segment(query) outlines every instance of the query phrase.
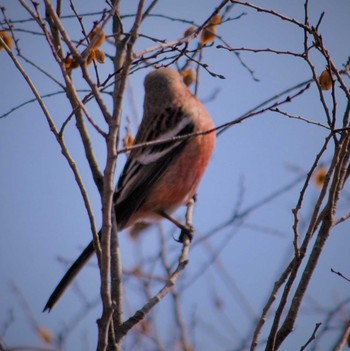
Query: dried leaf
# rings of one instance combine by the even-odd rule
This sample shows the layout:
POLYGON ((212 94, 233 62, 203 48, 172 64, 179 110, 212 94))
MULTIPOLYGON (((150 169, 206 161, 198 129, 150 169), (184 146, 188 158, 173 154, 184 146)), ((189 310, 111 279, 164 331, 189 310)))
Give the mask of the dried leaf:
POLYGON ((324 184, 327 175, 327 171, 326 167, 322 166, 320 167, 319 167, 314 176, 314 180, 316 185, 318 188, 322 188, 324 184))
POLYGON ((95 57, 94 59, 99 63, 102 64, 105 62, 105 55, 104 51, 100 50, 102 49, 96 48, 93 50, 95 57))
POLYGON ((331 74, 328 69, 327 69, 323 71, 318 79, 320 85, 322 90, 330 90, 332 87, 332 78, 331 74))
POLYGON ((67 57, 64 62, 66 70, 70 73, 71 71, 79 66, 78 62, 72 57, 67 57))
POLYGON ((98 48, 99 47, 104 43, 105 39, 105 34, 101 27, 100 26, 96 26, 89 35, 89 40, 91 41, 94 39, 97 34, 98 36, 98 38, 95 44, 94 43, 94 48, 98 48))
POLYGON ((189 36, 190 35, 195 32, 195 27, 192 26, 190 27, 185 31, 184 36, 185 37, 189 36))
POLYGON ((180 72, 182 76, 183 80, 187 87, 188 86, 189 86, 195 82, 196 78, 196 71, 193 69, 187 69, 189 70, 184 70, 180 72))
POLYGON ((210 43, 215 40, 219 24, 221 23, 221 16, 217 15, 215 15, 211 20, 207 26, 205 27, 204 28, 201 35, 201 44, 206 44, 210 43))
MULTIPOLYGON (((13 48, 13 41, 10 35, 5 31, 0 31, 0 36, 6 45, 11 49, 13 48)), ((0 43, 0 50, 4 50, 5 48, 4 44, 1 41, 0 43)))
POLYGON ((132 135, 128 134, 123 138, 123 144, 125 148, 128 148, 134 145, 134 137, 132 135))
POLYGON ((48 344, 52 344, 54 341, 54 334, 49 329, 42 327, 38 327, 38 333, 41 340, 48 344))
POLYGON ((89 66, 95 58, 95 50, 92 50, 87 59, 87 65, 89 66))

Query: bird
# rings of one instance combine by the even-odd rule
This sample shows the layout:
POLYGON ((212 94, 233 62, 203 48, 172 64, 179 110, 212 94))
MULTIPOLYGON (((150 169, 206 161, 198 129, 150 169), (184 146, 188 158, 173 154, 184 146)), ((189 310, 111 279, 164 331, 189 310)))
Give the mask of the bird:
MULTIPOLYGON (((196 193, 199 184, 205 172, 215 147, 216 135, 214 124, 210 114, 198 98, 194 96, 184 82, 182 77, 178 71, 169 67, 163 67, 154 70, 147 74, 144 81, 145 92, 143 110, 143 117, 135 138, 134 145, 144 144, 137 148, 132 148, 119 178, 113 197, 113 204, 118 232, 123 230, 139 222, 155 221, 165 218, 172 220, 171 214, 182 205, 186 205, 196 193), (171 138, 184 136, 189 134, 193 135, 186 138, 171 138), (158 142, 150 145, 145 144, 153 141, 158 142), (167 142, 159 143, 163 140, 167 142)), ((52 293, 43 310, 50 312, 73 280, 94 253, 94 248, 92 240, 68 270, 52 293)), ((179 225, 183 230, 187 227, 179 225)))

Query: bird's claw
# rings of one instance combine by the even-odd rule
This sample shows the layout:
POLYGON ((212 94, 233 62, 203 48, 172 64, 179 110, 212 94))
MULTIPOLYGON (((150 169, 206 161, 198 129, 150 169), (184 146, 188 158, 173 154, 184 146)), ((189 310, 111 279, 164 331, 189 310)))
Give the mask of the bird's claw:
POLYGON ((174 239, 178 242, 184 244, 187 238, 188 239, 190 243, 191 242, 194 236, 194 227, 191 225, 187 225, 182 228, 180 235, 178 239, 174 239))

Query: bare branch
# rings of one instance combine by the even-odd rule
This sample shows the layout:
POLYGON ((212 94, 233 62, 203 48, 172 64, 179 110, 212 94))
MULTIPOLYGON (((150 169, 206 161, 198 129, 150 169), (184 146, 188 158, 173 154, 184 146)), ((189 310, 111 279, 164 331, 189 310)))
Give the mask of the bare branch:
POLYGON ((305 344, 301 347, 300 351, 304 351, 312 341, 316 339, 316 335, 317 331, 320 327, 323 324, 321 323, 316 323, 314 330, 311 336, 305 344))
POLYGON ((345 280, 349 282, 350 282, 350 279, 343 275, 341 272, 337 271, 336 271, 331 268, 331 272, 339 276, 345 280))
POLYGON ((158 293, 151 298, 147 304, 146 304, 131 317, 123 323, 121 332, 124 336, 132 328, 144 318, 150 310, 164 298, 170 291, 172 287, 173 287, 188 263, 188 255, 190 244, 189 240, 187 238, 183 245, 182 252, 179 258, 178 264, 176 268, 167 281, 164 287, 160 289, 158 293))
POLYGON ((348 344, 348 340, 350 333, 350 322, 348 321, 346 321, 343 330, 339 338, 335 344, 333 348, 333 351, 342 351, 348 344))

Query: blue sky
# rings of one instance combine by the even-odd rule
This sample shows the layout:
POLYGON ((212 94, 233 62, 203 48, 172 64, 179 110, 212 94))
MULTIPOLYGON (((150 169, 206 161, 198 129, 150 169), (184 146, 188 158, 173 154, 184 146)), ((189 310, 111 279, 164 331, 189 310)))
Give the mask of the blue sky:
MULTIPOLYGON (((60 330, 82 306, 73 288, 50 315, 40 313, 46 301, 65 269, 56 257, 73 260, 90 240, 89 224, 82 200, 72 174, 37 104, 29 104, 0 119, 0 160, 3 168, 0 174, 1 224, 0 259, 0 326, 5 320, 9 310, 13 310, 15 321, 9 328, 5 338, 6 344, 37 344, 38 340, 11 286, 12 281, 18 286, 39 324, 54 330, 60 330)), ((183 309, 190 314, 195 314, 200 322, 196 333, 198 350, 226 350, 234 348, 238 339, 249 330, 252 316, 258 316, 275 279, 292 256, 292 209, 296 204, 302 183, 298 183, 293 189, 250 214, 241 227, 229 227, 216 235, 205 245, 193 247, 190 264, 180 285, 190 281, 210 258, 210 250, 221 250, 217 262, 224 267, 231 280, 221 278, 224 271, 214 264, 184 292, 183 309), (221 322, 226 317, 228 330, 223 329, 219 345, 208 334, 209 323, 221 322), (227 280, 236 286, 247 302, 247 308, 234 293, 227 280), (212 296, 220 297, 224 303, 224 311, 216 311, 212 296)), ((269 112, 235 126, 220 136, 212 161, 199 190, 194 222, 199 238, 230 217, 240 198, 242 210, 248 208, 307 172, 327 134, 322 128, 269 112)), ((217 125, 233 120, 271 96, 311 77, 310 71, 303 61, 292 57, 265 53, 241 53, 242 60, 254 71, 259 82, 255 81, 233 54, 215 48, 218 42, 204 51, 204 60, 214 72, 225 75, 225 80, 213 78, 202 69, 198 96, 205 101, 218 89, 218 96, 205 104, 217 125)), ((300 348, 311 334, 316 322, 322 321, 322 316, 310 312, 312 303, 326 309, 348 296, 349 284, 330 273, 330 267, 349 274, 348 250, 350 239, 348 235, 349 225, 345 223, 334 230, 314 277, 308 295, 309 304, 284 350, 300 348)), ((230 13, 232 17, 248 12, 241 19, 223 24, 218 33, 233 47, 262 48, 296 51, 302 51, 302 31, 291 24, 236 5, 230 13)), ((316 23, 323 10, 325 15, 320 28, 324 43, 339 69, 349 55, 348 43, 350 4, 347 0, 310 1, 310 22, 316 23)), ((0 52, 1 102, 0 115, 33 97, 5 52, 0 52)), ((153 12, 191 20, 199 24, 208 18, 218 1, 171 1, 161 1, 153 12)), ((100 200, 93 183, 73 121, 67 128, 66 139, 84 180, 99 224, 100 200)), ((142 116, 143 80, 147 70, 141 70, 130 78, 122 116, 131 118, 134 133, 142 116)), ((316 89, 313 85, 305 94, 283 108, 290 113, 323 123, 325 119, 316 89)), ((50 52, 39 37, 17 32, 23 53, 59 77, 59 72, 53 61, 47 59, 50 52)), ((158 231, 156 225, 141 237, 140 249, 125 235, 120 235, 126 269, 132 267, 138 260, 139 251, 150 252, 157 246, 158 231)), ((141 33, 168 40, 180 38, 189 25, 160 18, 150 18, 144 22, 141 33)), ((95 322, 100 313, 97 307, 91 311, 68 340, 67 350, 80 348, 82 335, 86 335, 90 346, 94 349, 96 329, 95 322)), ((303 20, 303 1, 255 1, 260 6, 274 9, 299 20, 303 20)), ((79 286, 92 301, 98 294, 98 274, 96 268, 87 268, 79 278, 79 286)), ((70 112, 63 94, 45 100, 57 124, 62 123, 70 112)), ((26 66, 41 94, 56 92, 58 88, 30 67, 26 66)), ((302 224, 306 222, 320 190, 311 183, 302 212, 302 224)), ((14 20, 28 17, 17 1, 1 1, 7 9, 8 16, 14 20)), ((166 303, 156 309, 160 329, 166 334, 173 323, 163 312, 170 308, 166 303)), ((96 155, 102 168, 105 160, 105 147, 101 139, 91 130, 96 155)), ((81 11, 99 8, 95 1, 77 1, 77 8, 81 11)), ((316 53, 311 56, 317 72, 321 73, 327 63, 316 53)), ((78 22, 67 19, 70 36, 80 39, 78 22)), ((128 301, 131 310, 139 307, 140 299, 135 292, 135 298, 128 301)), ((144 39, 137 44, 136 51, 155 44, 144 39)), ((111 67, 107 64, 99 67, 101 77, 106 77, 111 67)), ((91 104, 91 112, 98 122, 102 122, 98 110, 91 104)), ((168 238, 174 229, 165 222, 162 227, 168 238)), ((132 13, 136 10, 130 5, 123 5, 123 13, 132 13)), ((325 165, 330 160, 331 148, 322 160, 325 165)), ((169 240, 169 248, 176 252, 180 248, 169 240)), ((339 98, 339 112, 344 108, 344 100, 339 98)), ((24 28, 34 28, 34 24, 20 24, 24 28)), ((87 18, 85 23, 88 28, 94 18, 87 18)), ((80 83, 78 70, 72 74, 80 83)), ((131 20, 125 20, 125 29, 129 28, 131 20)), ((112 48, 105 44, 104 49, 112 53, 112 48)), ((346 211, 346 203, 342 204, 341 212, 346 211)), ((325 100, 331 104, 330 92, 325 100)), ((121 157, 118 170, 125 160, 121 157)))

